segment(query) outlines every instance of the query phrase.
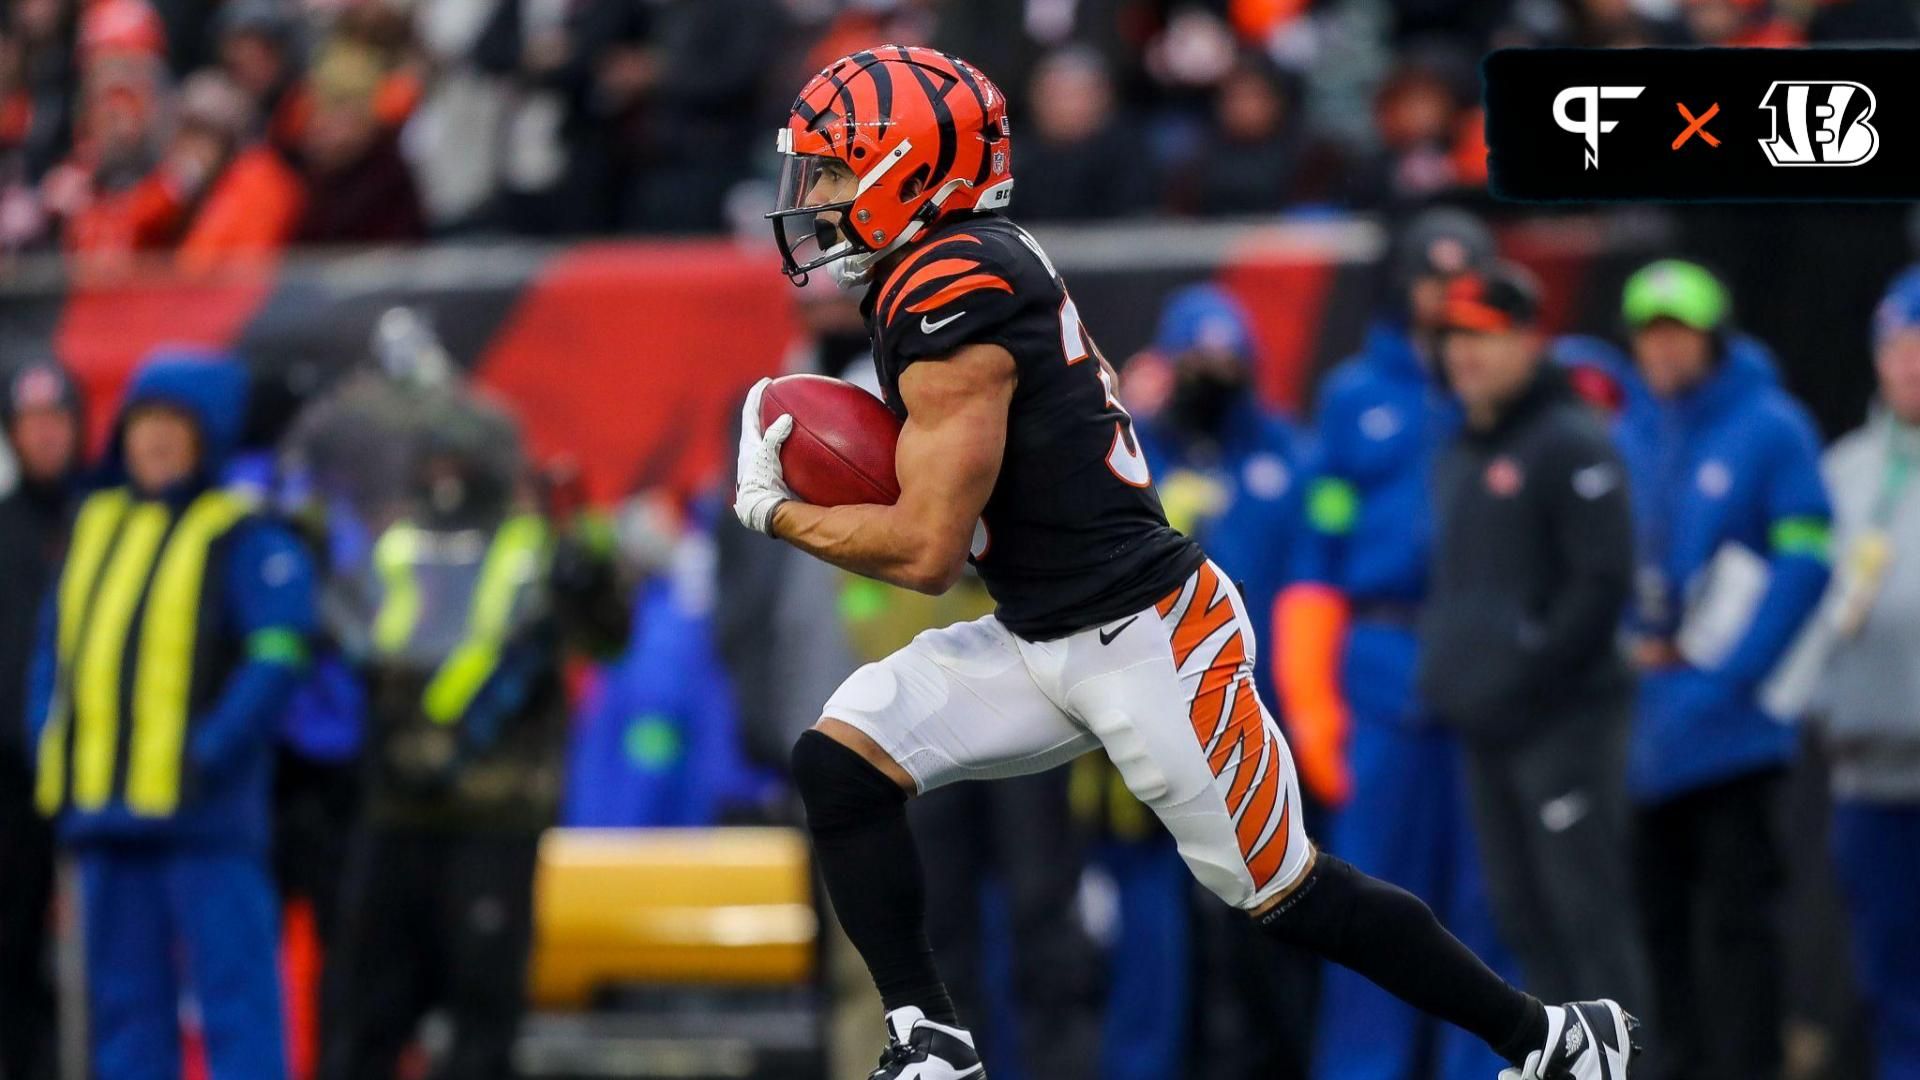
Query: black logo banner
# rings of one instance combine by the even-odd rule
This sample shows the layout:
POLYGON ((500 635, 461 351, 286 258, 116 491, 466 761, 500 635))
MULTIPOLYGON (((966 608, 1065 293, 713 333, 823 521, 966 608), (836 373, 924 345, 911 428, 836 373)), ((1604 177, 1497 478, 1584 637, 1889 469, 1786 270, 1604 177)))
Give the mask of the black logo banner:
POLYGON ((1648 49, 1510 49, 1493 52, 1484 63, 1490 186, 1496 197, 1527 201, 1816 201, 1920 199, 1920 49, 1648 49))

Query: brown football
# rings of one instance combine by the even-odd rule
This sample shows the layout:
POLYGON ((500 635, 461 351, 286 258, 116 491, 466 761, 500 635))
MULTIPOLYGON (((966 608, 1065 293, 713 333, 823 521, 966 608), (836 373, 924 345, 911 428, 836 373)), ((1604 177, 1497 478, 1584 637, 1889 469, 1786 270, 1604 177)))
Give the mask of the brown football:
POLYGON ((794 429, 781 448, 781 463, 786 484, 800 499, 818 505, 893 504, 900 491, 895 471, 895 448, 902 425, 877 397, 854 384, 820 375, 800 374, 777 378, 764 391, 759 408, 763 428, 785 413, 794 416, 794 429))

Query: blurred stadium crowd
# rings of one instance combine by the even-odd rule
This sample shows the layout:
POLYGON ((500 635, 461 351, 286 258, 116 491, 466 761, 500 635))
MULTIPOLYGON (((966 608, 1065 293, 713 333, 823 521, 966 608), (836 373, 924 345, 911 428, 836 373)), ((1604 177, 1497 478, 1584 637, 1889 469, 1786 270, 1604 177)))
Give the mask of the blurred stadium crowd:
MULTIPOLYGON (((419 1075, 430 1057, 447 1077, 507 1076, 524 985, 535 847, 547 824, 635 829, 796 822, 785 754, 842 677, 927 628, 991 610, 977 580, 931 599, 850 577, 734 525, 725 479, 590 509, 567 470, 533 461, 506 402, 468 388, 426 318, 396 307, 323 395, 240 411, 217 375, 261 358, 203 351, 146 357, 129 401, 88 401, 54 356, 0 356, 16 485, 0 509, 10 606, 0 644, 0 702, 44 715, 0 727, 0 1078, 86 1074, 172 1076, 176 1031, 169 942, 204 931, 227 939, 228 969, 191 962, 188 1063, 225 1077, 419 1075), (35 810, 75 811, 38 788, 49 699, 27 662, 60 642, 28 598, 53 590, 76 503, 129 462, 83 460, 82 415, 117 410, 122 435, 146 405, 197 424, 195 497, 236 484, 268 507, 314 589, 273 616, 309 639, 302 676, 248 691, 256 755, 186 798, 235 793, 195 826, 246 857, 164 886, 137 879, 124 854, 152 839, 94 806, 54 838, 35 810), (88 938, 90 1036, 58 1039, 44 936, 55 849, 81 858, 81 880, 228 898, 290 896, 329 960, 327 986, 288 950, 285 1034, 268 972, 275 943, 205 919, 88 938), (494 625, 482 617, 494 552, 541 555, 494 625), (458 656, 483 656, 484 688, 436 721, 436 676, 458 656), (475 598, 444 627, 392 603, 419 583, 475 598), (106 1023, 143 994, 162 1003, 117 1042, 106 1023), (455 1031, 409 1051, 415 1020, 438 1008, 455 1031)), ((797 85, 830 58, 888 40, 927 41, 970 58, 1013 96, 1021 222, 1372 213, 1394 224, 1373 325, 1353 360, 1319 379, 1313 410, 1286 417, 1254 393, 1260 346, 1236 297, 1208 286, 1170 295, 1143 352, 1116 357, 1171 520, 1200 539, 1274 625, 1259 679, 1289 728, 1328 848, 1421 894, 1459 934, 1534 983, 1578 946, 1512 939, 1516 885, 1479 866, 1485 831, 1455 732, 1435 723, 1414 682, 1434 520, 1426 473, 1451 436, 1449 401, 1421 353, 1418 293, 1494 248, 1472 219, 1416 216, 1439 201, 1498 220, 1520 215, 1485 197, 1476 60, 1495 45, 1777 45, 1913 40, 1920 32, 1906 0, 12 0, 0 21, 0 252, 66 252, 83 277, 152 257, 187 275, 242 269, 296 247, 764 231, 773 131, 797 85)), ((1910 684, 1920 591, 1904 553, 1920 539, 1911 483, 1920 419, 1920 282, 1883 273, 1912 259, 1897 212, 1697 213, 1680 217, 1681 246, 1724 272, 1672 265, 1633 291, 1547 299, 1603 312, 1610 337, 1557 338, 1551 356, 1613 425, 1636 501, 1637 579, 1628 623, 1655 645, 1671 645, 1693 582, 1730 544, 1754 549, 1768 598, 1722 672, 1654 648, 1635 655, 1664 698, 1593 784, 1621 789, 1525 809, 1555 835, 1610 807, 1637 842, 1630 888, 1594 894, 1647 933, 1644 1015, 1727 1033, 1698 1046, 1673 1038, 1657 1077, 1920 1077, 1920 732, 1910 684), (1763 718, 1760 687, 1805 625, 1845 626, 1805 729, 1763 718), (1676 327, 1711 364, 1674 384, 1646 377, 1676 327), (1869 382, 1881 403, 1818 472, 1816 426, 1781 385, 1800 391, 1830 438, 1857 428, 1869 382), (1690 518, 1685 508, 1732 498, 1740 514, 1690 518), (1754 429, 1786 448, 1752 452, 1754 429)), ((1368 987, 1319 972, 1197 894, 1167 837, 1100 760, 1050 775, 945 790, 916 804, 942 967, 998 1079, 1492 1078, 1497 1066, 1368 987)), ((797 341, 761 366, 869 379, 866 336, 853 300, 819 281, 797 295, 797 341)), ((870 1029, 878 1003, 830 938, 820 976, 828 999, 870 1029)), ((248 636, 239 670, 287 659, 248 636)))
POLYGON ((435 236, 709 232, 757 219, 772 156, 764 140, 802 79, 829 59, 879 41, 930 41, 971 58, 1009 92, 1022 131, 1022 216, 1034 221, 1154 214, 1241 215, 1304 207, 1375 209, 1479 190, 1486 179, 1477 105, 1478 56, 1499 45, 1780 45, 1910 39, 1915 15, 1903 0, 1425 0, 1312 3, 1302 0, 581 0, 17 0, 0 23, 0 251, 56 247, 108 261, 136 252, 176 252, 181 266, 201 269, 299 244, 416 243, 435 236))

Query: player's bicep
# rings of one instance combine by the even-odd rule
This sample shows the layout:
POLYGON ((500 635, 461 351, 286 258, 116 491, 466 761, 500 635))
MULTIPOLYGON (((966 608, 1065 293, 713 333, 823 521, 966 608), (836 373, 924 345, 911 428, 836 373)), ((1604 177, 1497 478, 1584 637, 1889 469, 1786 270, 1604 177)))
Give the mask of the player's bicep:
POLYGON ((963 552, 997 479, 1005 446, 1009 407, 1017 377, 1012 355, 997 345, 966 345, 947 358, 913 363, 900 375, 899 392, 909 414, 896 449, 896 471, 902 488, 899 504, 944 544, 958 542, 963 552))

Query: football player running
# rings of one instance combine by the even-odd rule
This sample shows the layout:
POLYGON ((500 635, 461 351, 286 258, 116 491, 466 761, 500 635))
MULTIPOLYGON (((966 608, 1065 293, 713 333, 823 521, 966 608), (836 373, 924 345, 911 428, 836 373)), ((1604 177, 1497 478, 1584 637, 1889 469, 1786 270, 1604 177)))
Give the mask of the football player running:
POLYGON ((1101 745, 1136 796, 1159 816, 1198 880, 1273 936, 1360 972, 1409 1003, 1486 1039, 1521 1080, 1627 1080, 1635 1022, 1610 1000, 1550 1007, 1508 985, 1446 931, 1420 899, 1315 849, 1305 836, 1293 757, 1254 687, 1255 625, 1230 579, 1166 522, 1110 368, 1089 337, 1059 275, 1034 240, 1002 215, 1013 193, 1011 142, 1003 95, 979 70, 931 48, 885 46, 839 59, 805 85, 777 137, 785 171, 772 220, 787 274, 797 280, 825 266, 866 290, 863 303, 884 400, 903 423, 895 459, 901 494, 895 505, 814 506, 795 498, 782 479, 779 451, 792 419, 760 425, 761 381, 744 406, 735 509, 744 524, 845 569, 922 592, 944 592, 971 560, 998 605, 994 615, 932 631, 847 679, 793 749, 792 767, 832 906, 881 991, 890 1041, 870 1080, 956 1080, 984 1076, 984 1068, 942 985, 925 933, 920 858, 903 810, 907 797, 947 784, 1043 771, 1101 745))

